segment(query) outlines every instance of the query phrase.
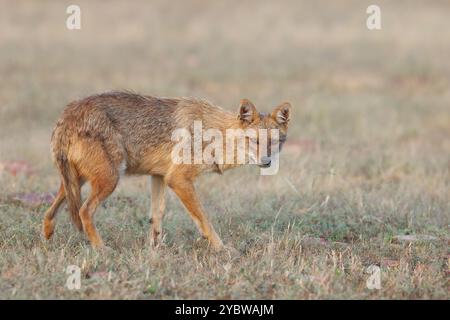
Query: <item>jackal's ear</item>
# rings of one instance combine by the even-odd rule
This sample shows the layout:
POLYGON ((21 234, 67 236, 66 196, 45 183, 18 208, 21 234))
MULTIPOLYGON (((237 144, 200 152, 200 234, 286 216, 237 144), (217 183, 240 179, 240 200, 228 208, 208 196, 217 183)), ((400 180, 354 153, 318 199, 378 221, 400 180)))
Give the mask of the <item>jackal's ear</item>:
POLYGON ((247 99, 242 99, 240 103, 239 113, 238 118, 242 121, 246 123, 250 123, 254 121, 257 117, 257 113, 256 108, 253 104, 252 102, 247 99))
POLYGON ((272 111, 271 116, 278 124, 283 125, 287 125, 290 119, 290 113, 291 105, 289 102, 285 102, 278 106, 272 111))

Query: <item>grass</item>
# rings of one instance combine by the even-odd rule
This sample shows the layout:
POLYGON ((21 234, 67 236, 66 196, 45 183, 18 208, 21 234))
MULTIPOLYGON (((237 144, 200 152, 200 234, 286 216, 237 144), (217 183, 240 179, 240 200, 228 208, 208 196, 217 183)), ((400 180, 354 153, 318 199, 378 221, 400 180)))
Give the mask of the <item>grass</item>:
POLYGON ((443 33, 447 25, 448 3, 409 1, 407 11, 400 2, 378 1, 382 11, 382 31, 368 31, 365 27, 365 10, 370 2, 348 1, 341 5, 296 1, 265 3, 220 1, 207 5, 200 1, 180 2, 176 7, 161 1, 138 1, 125 5, 118 1, 107 5, 99 1, 78 1, 82 9, 82 30, 65 30, 65 7, 72 3, 45 1, 37 3, 16 1, 0 12, 0 73, 3 79, 0 89, 0 162, 23 160, 31 165, 35 173, 14 175, 0 170, 0 299, 90 298, 153 299, 189 298, 342 299, 448 299, 450 205, 449 201, 450 135, 450 45, 443 33), (49 141, 53 124, 68 101, 93 93, 114 89, 129 89, 161 96, 197 96, 234 110, 242 97, 250 98, 263 112, 287 99, 294 107, 288 141, 283 152, 279 175, 263 178, 255 168, 241 168, 221 176, 209 175, 198 180, 199 193, 213 223, 224 242, 238 250, 233 254, 216 254, 209 249, 174 194, 168 193, 163 248, 151 249, 148 241, 150 197, 148 177, 126 177, 96 215, 99 231, 112 251, 105 253, 92 252, 85 238, 72 229, 65 209, 59 215, 54 239, 45 242, 40 235, 42 216, 48 205, 30 206, 10 199, 12 194, 56 192, 59 177, 50 160, 49 141), (80 266, 82 273, 81 290, 67 290, 67 266, 80 266), (366 285, 368 266, 377 264, 381 269, 381 290, 369 290, 366 285), (401 235, 412 235, 418 241, 403 241, 401 235))

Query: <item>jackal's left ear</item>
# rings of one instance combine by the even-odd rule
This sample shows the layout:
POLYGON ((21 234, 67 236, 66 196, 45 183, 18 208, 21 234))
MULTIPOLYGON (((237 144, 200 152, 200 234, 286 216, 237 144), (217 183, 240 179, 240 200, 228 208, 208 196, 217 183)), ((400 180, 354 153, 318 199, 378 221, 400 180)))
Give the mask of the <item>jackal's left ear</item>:
POLYGON ((246 123, 250 123, 254 121, 257 117, 257 113, 256 108, 252 102, 247 99, 242 99, 240 103, 239 113, 238 118, 242 121, 246 123))
POLYGON ((284 102, 273 110, 271 114, 271 116, 278 124, 283 125, 287 125, 289 122, 290 118, 290 114, 291 104, 288 102, 284 102))

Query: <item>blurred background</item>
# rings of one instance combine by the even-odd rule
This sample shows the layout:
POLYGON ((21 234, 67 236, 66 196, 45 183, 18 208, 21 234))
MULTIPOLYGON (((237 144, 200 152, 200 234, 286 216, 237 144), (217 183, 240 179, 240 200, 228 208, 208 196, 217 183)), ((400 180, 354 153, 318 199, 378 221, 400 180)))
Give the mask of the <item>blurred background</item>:
POLYGON ((355 143, 392 143, 399 138, 409 141, 420 139, 424 147, 442 147, 448 142, 449 80, 450 76, 448 12, 450 5, 447 1, 378 1, 382 17, 382 30, 370 31, 366 27, 368 1, 295 1, 216 1, 206 4, 202 1, 135 1, 126 3, 122 1, 76 1, 81 9, 81 30, 67 30, 66 25, 66 9, 72 1, 1 1, 0 26, 0 71, 2 78, 0 89, 1 158, 23 158, 48 162, 47 144, 53 124, 66 104, 72 100, 94 93, 118 89, 127 89, 158 96, 198 96, 231 110, 236 110, 239 100, 244 97, 251 99, 261 110, 269 110, 283 100, 291 101, 295 108, 290 141, 302 138, 348 146, 355 143))
MULTIPOLYGON (((55 192, 58 185, 58 175, 51 162, 49 142, 53 126, 66 104, 73 100, 104 91, 126 89, 157 96, 191 96, 204 98, 229 110, 237 110, 240 98, 249 98, 262 111, 268 111, 284 100, 293 104, 291 125, 278 176, 261 178, 252 168, 203 179, 199 185, 206 207, 225 239, 245 251, 273 233, 273 217, 278 213, 275 229, 281 232, 294 221, 298 222, 289 239, 300 235, 345 243, 362 240, 361 258, 364 263, 386 259, 400 260, 404 252, 388 246, 385 251, 377 251, 390 237, 406 234, 425 234, 448 239, 449 209, 450 127, 450 1, 350 1, 80 1, 1 1, 0 9, 0 194, 55 192), (371 31, 366 28, 366 7, 376 3, 381 9, 381 30, 371 31), (81 7, 81 30, 68 30, 66 8, 73 3, 81 7)), ((117 228, 115 222, 127 221, 131 209, 135 220, 145 220, 149 200, 142 188, 148 186, 146 177, 123 179, 116 193, 116 201, 128 196, 137 201, 130 210, 119 206, 115 216, 101 214, 106 241, 121 244, 134 240, 133 235, 117 228), (123 234, 124 239, 114 240, 114 234, 123 234)), ((443 279, 445 267, 441 264, 430 275, 429 287, 416 289, 412 279, 409 297, 446 296, 445 288, 435 284, 431 278, 443 279)), ((168 206, 169 241, 180 242, 176 230, 193 227, 186 214, 170 214, 183 209, 176 203, 168 206)), ((14 225, 26 215, 3 199, 3 226, 14 225)), ((20 240, 26 243, 39 237, 42 207, 25 228, 33 229, 32 236, 20 240)), ((423 248, 423 261, 447 258, 443 241, 438 253, 429 247, 423 248)), ((286 291, 268 294, 248 289, 256 297, 298 297, 286 291)), ((393 276, 390 294, 404 290, 393 276)), ((72 234, 64 213, 66 221, 60 244, 72 234)), ((188 242, 196 235, 184 234, 188 242)), ((138 239, 145 238, 140 228, 138 239)))
POLYGON ((38 170, 52 169, 49 150, 49 139, 54 123, 67 103, 87 95, 112 90, 126 89, 157 96, 188 96, 201 97, 230 110, 237 110, 239 100, 245 97, 253 101, 261 111, 268 111, 282 101, 290 101, 294 107, 287 149, 292 152, 291 159, 304 151, 306 156, 313 150, 327 160, 327 166, 317 169, 327 171, 331 162, 354 175, 370 176, 390 166, 401 175, 410 170, 397 167, 421 166, 421 173, 448 174, 449 155, 450 63, 450 49, 447 1, 380 1, 382 30, 369 31, 366 26, 368 1, 349 1, 330 3, 326 1, 216 1, 207 5, 202 1, 135 1, 128 3, 121 1, 78 1, 81 11, 81 30, 67 30, 66 25, 68 1, 2 1, 0 17, 0 71, 2 78, 0 89, 0 160, 28 160, 38 170), (360 155, 372 158, 381 168, 362 163, 360 155))

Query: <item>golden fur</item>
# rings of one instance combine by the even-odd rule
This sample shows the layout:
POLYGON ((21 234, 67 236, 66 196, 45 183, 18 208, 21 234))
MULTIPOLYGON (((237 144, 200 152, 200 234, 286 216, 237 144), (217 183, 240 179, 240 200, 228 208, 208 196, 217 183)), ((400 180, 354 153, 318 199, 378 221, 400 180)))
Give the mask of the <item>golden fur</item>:
POLYGON ((202 173, 208 171, 222 172, 237 165, 185 164, 174 164, 171 159, 171 153, 174 143, 171 139, 171 133, 177 128, 186 128, 192 132, 193 120, 202 120, 203 129, 215 128, 224 132, 228 128, 278 128, 282 134, 286 135, 289 118, 290 106, 287 102, 279 106, 269 115, 259 114, 253 104, 248 100, 242 99, 238 114, 231 113, 202 100, 187 98, 158 98, 126 92, 112 92, 92 96, 70 103, 64 111, 53 132, 51 141, 53 158, 61 177, 61 185, 53 204, 44 215, 43 230, 45 238, 49 239, 53 235, 55 224, 55 215, 66 198, 73 222, 77 229, 85 232, 94 247, 103 247, 103 242, 93 223, 93 216, 97 208, 115 189, 121 174, 152 175, 152 202, 151 206, 152 220, 152 242, 157 245, 160 237, 161 226, 165 205, 165 190, 167 185, 175 192, 190 214, 203 236, 207 238, 215 249, 219 249, 224 245, 209 222, 195 192, 194 179, 202 173), (91 193, 81 205, 81 186, 88 181, 91 186, 91 193))

